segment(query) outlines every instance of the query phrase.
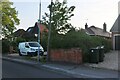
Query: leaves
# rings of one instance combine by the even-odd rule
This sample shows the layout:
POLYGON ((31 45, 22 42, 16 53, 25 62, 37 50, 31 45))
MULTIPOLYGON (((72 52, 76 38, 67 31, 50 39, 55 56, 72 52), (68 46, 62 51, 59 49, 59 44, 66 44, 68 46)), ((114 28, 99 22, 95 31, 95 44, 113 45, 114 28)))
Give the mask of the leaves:
POLYGON ((18 13, 12 5, 14 4, 11 2, 8 1, 10 0, 6 0, 6 3, 5 1, 0 3, 0 8, 2 8, 2 13, 1 11, 2 15, 2 35, 6 37, 14 32, 12 31, 16 29, 15 25, 19 25, 20 23, 20 21, 17 16, 18 14, 18 13))
POLYGON ((74 11, 75 7, 76 6, 72 6, 67 10, 70 12, 74 11))
MULTIPOLYGON (((60 0, 56 0, 53 4, 52 2, 52 9, 50 4, 48 7, 50 12, 50 7, 52 12, 51 18, 52 16, 52 22, 51 20, 52 24, 52 31, 53 33, 57 31, 59 33, 60 32, 67 33, 67 32, 70 28, 71 27, 72 27, 71 23, 67 22, 71 19, 71 17, 75 15, 71 13, 74 11, 75 7, 76 6, 67 7, 67 1, 65 0, 63 0, 62 4, 61 2, 58 1, 60 0)), ((49 18, 50 15, 48 13, 44 13, 46 14, 43 16, 42 24, 43 23, 47 25, 49 25, 50 19, 49 21, 50 16, 49 18)))

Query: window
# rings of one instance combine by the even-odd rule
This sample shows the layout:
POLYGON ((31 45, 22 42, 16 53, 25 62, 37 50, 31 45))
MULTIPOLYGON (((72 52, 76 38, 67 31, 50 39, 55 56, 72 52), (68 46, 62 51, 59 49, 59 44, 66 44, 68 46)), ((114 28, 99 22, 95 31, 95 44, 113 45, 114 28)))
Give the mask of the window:
POLYGON ((32 29, 28 29, 28 32, 32 31, 30 30, 32 29))
POLYGON ((29 46, 34 47, 40 47, 39 43, 29 43, 29 46))

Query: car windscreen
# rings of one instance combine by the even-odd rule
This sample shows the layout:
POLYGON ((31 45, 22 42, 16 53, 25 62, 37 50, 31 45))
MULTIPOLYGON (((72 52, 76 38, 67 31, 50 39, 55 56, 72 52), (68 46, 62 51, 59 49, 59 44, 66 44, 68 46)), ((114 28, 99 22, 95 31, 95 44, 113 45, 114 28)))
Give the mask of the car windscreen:
POLYGON ((29 46, 34 47, 39 47, 41 46, 37 43, 29 43, 29 46))

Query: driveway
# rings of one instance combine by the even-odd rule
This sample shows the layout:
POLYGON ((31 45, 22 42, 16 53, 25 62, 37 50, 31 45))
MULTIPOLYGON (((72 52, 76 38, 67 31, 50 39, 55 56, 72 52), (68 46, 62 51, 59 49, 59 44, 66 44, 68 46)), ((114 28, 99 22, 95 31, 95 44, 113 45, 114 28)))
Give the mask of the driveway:
POLYGON ((110 52, 105 54, 105 56, 104 61, 97 64, 88 63, 84 64, 87 66, 101 68, 109 69, 116 70, 120 70, 118 67, 120 67, 118 64, 119 62, 120 64, 120 61, 118 59, 118 55, 119 51, 110 51, 110 52))

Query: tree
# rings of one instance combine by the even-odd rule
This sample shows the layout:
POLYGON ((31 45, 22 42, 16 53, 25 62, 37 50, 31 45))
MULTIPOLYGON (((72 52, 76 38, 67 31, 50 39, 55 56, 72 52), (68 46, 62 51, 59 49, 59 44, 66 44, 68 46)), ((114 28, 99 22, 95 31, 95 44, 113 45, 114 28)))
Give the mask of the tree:
POLYGON ((14 32, 12 31, 16 29, 15 25, 19 25, 20 22, 18 21, 20 21, 17 16, 19 15, 17 15, 18 13, 13 6, 13 3, 8 0, 3 0, 5 1, 2 0, 0 3, 0 7, 1 11, 0 9, 1 13, 0 11, 0 16, 3 16, 1 17, 2 19, 2 36, 7 37, 14 32))
MULTIPOLYGON (((73 16, 75 15, 71 13, 74 11, 75 7, 76 6, 67 7, 67 3, 66 0, 62 0, 64 1, 61 3, 57 0, 53 3, 51 3, 53 4, 48 6, 50 12, 50 8, 52 13, 51 16, 51 24, 52 34, 53 32, 56 33, 54 32, 59 33, 67 33, 65 32, 69 31, 70 27, 72 27, 71 23, 68 22, 72 16, 73 16)), ((42 23, 44 24, 49 27, 50 26, 48 26, 50 21, 49 22, 50 15, 47 13, 45 13, 45 15, 43 17, 42 23)))

